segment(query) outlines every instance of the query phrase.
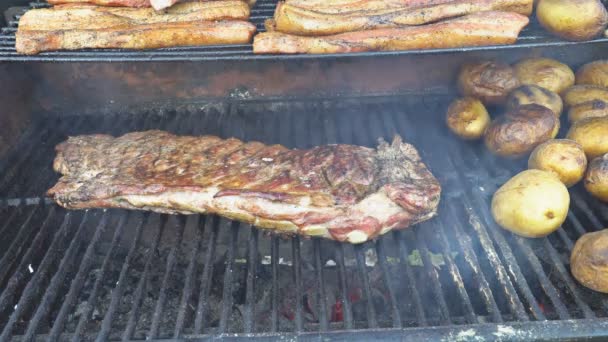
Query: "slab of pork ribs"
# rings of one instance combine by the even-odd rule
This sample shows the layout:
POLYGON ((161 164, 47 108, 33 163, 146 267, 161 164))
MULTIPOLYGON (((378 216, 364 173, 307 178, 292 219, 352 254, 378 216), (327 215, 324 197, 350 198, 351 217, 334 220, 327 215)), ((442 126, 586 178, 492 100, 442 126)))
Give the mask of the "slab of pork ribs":
POLYGON ((258 142, 244 142, 234 138, 224 139, 213 136, 178 136, 162 131, 146 131, 126 134, 120 137, 105 135, 88 135, 73 137, 58 145, 54 169, 64 175, 48 193, 60 205, 71 209, 94 208, 117 208, 140 209, 172 214, 213 213, 244 222, 279 233, 321 237, 353 243, 361 243, 395 229, 401 229, 430 218, 436 214, 441 189, 439 183, 422 162, 416 149, 396 136, 391 145, 381 140, 377 149, 350 145, 323 145, 306 150, 290 149, 280 145, 268 145, 258 142))

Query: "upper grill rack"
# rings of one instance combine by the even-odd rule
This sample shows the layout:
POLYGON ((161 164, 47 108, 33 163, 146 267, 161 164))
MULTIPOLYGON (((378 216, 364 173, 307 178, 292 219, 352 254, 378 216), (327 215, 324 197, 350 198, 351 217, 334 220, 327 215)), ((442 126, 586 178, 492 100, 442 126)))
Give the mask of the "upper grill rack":
POLYGON ((489 340, 497 338, 526 341, 556 337, 567 338, 608 332, 608 298, 579 286, 569 273, 568 258, 574 242, 583 233, 603 228, 608 222, 606 206, 588 196, 580 186, 573 189, 571 210, 565 225, 546 239, 519 238, 497 227, 489 211, 489 199, 498 186, 525 166, 523 161, 497 160, 480 144, 458 143, 438 121, 436 115, 444 110, 448 97, 427 97, 411 102, 383 99, 378 102, 352 103, 345 101, 273 103, 270 107, 265 102, 204 104, 140 114, 120 113, 109 116, 79 116, 47 117, 33 125, 13 154, 0 164, 0 194, 14 200, 0 208, 0 331, 0 340, 12 336, 26 339, 40 335, 52 339, 127 339, 191 337, 229 333, 297 334, 313 339, 316 332, 330 332, 365 339, 373 334, 399 340, 401 332, 435 341, 439 333, 470 334, 489 340), (67 211, 44 201, 25 201, 40 196, 58 177, 50 170, 54 146, 68 135, 98 132, 115 134, 157 128, 181 134, 212 134, 303 148, 326 143, 349 143, 374 146, 377 137, 391 138, 396 132, 415 145, 444 188, 438 218, 356 247, 323 240, 282 239, 264 235, 247 225, 212 216, 172 216, 121 210, 67 211), (408 112, 418 114, 414 124, 408 112))
MULTIPOLYGON (((595 40, 581 43, 563 41, 552 36, 540 27, 533 17, 531 17, 531 24, 523 30, 516 44, 503 46, 489 46, 446 49, 403 51, 392 51, 340 54, 310 55, 253 55, 251 44, 205 46, 182 47, 147 50, 93 49, 74 51, 63 51, 45 52, 32 56, 26 56, 18 54, 15 49, 15 34, 17 30, 19 17, 28 9, 24 7, 19 13, 15 14, 6 27, 0 29, 0 61, 163 61, 233 60, 252 59, 290 59, 313 58, 330 58, 351 56, 376 56, 383 55, 387 56, 475 51, 520 49, 540 47, 558 47, 572 45, 593 44, 601 42, 608 42, 608 38, 599 38, 595 40)), ((258 32, 265 31, 264 20, 272 17, 276 6, 276 0, 258 0, 251 12, 250 21, 256 25, 258 32)), ((29 9, 48 7, 51 5, 39 0, 29 4, 29 9)))

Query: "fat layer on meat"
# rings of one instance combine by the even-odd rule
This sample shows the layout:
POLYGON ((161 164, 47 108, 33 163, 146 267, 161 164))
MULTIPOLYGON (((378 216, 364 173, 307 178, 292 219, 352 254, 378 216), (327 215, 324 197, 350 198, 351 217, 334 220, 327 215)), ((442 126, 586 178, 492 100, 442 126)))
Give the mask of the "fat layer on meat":
POLYGON ((223 139, 213 136, 177 136, 161 131, 148 131, 127 134, 117 138, 106 135, 89 135, 72 137, 58 146, 53 168, 64 175, 48 193, 59 204, 67 208, 123 208, 149 210, 164 213, 214 213, 279 233, 321 237, 354 243, 360 243, 392 230, 406 227, 434 216, 440 198, 440 185, 423 163, 414 147, 397 136, 391 144, 381 141, 376 149, 350 145, 325 145, 306 150, 288 149, 280 145, 267 145, 257 142, 243 142, 237 139, 223 139))

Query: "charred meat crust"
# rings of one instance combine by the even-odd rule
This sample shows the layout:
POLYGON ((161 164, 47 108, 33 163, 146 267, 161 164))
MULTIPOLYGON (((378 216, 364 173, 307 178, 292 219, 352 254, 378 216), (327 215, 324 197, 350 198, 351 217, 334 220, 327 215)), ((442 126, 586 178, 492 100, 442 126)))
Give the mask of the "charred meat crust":
POLYGON ((377 149, 348 145, 325 145, 306 150, 288 149, 280 145, 267 145, 257 142, 243 142, 237 139, 222 139, 212 136, 177 136, 161 131, 147 131, 127 134, 117 138, 106 135, 91 135, 72 137, 58 146, 54 169, 64 175, 48 193, 56 202, 67 208, 111 207, 150 210, 165 213, 215 213, 279 232, 323 237, 356 243, 362 242, 396 228, 401 228, 429 218, 435 214, 440 195, 440 185, 423 163, 414 147, 401 141, 397 136, 391 144, 382 141, 377 149))

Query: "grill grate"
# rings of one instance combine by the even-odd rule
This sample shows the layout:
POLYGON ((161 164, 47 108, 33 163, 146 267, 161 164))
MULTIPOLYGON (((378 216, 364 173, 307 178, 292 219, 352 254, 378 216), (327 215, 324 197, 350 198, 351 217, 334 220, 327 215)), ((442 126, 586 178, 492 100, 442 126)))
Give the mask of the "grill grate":
MULTIPOLYGON (((15 49, 15 34, 17 30, 19 17, 29 9, 50 7, 47 3, 41 0, 29 3, 28 7, 15 12, 12 16, 13 20, 9 20, 6 27, 0 28, 0 61, 131 61, 184 61, 217 60, 268 59, 281 59, 332 58, 343 56, 414 55, 412 54, 445 53, 475 51, 525 49, 540 47, 557 47, 573 45, 581 46, 582 45, 608 42, 608 38, 600 38, 586 42, 567 42, 554 37, 549 34, 539 26, 534 17, 531 17, 531 24, 523 30, 517 43, 513 45, 501 46, 470 47, 464 48, 408 51, 393 51, 366 53, 352 53, 344 55, 329 54, 325 55, 254 55, 251 44, 182 47, 167 48, 144 51, 133 51, 117 49, 91 49, 76 51, 62 51, 44 52, 34 56, 26 56, 18 54, 15 49)), ((254 24, 259 32, 265 31, 264 20, 272 17, 276 6, 276 0, 258 0, 251 11, 250 21, 254 24)))
POLYGON ((533 240, 516 237, 496 226, 489 211, 489 200, 496 188, 524 166, 525 161, 495 159, 480 144, 458 143, 439 122, 449 97, 424 97, 415 100, 388 98, 332 101, 234 102, 196 104, 144 113, 119 113, 108 116, 47 116, 34 123, 11 155, 0 163, 0 231, 4 237, 0 244, 0 339, 45 337, 54 340, 159 339, 236 334, 243 337, 298 334, 311 339, 321 332, 360 338, 375 336, 398 339, 401 333, 433 339, 440 333, 471 333, 491 339, 499 336, 514 340, 595 334, 607 323, 608 298, 579 286, 569 273, 568 258, 575 240, 583 233, 607 226, 606 206, 587 195, 580 186, 573 187, 571 211, 564 226, 547 238, 533 240), (247 225, 215 216, 176 216, 120 210, 66 211, 40 196, 58 178, 52 171, 53 147, 68 135, 102 132, 116 134, 156 127, 182 134, 214 134, 302 148, 328 143, 351 143, 373 146, 377 137, 389 138, 397 132, 415 145, 444 188, 439 217, 411 229, 391 233, 377 241, 353 246, 323 240, 285 239, 263 234, 247 225))

